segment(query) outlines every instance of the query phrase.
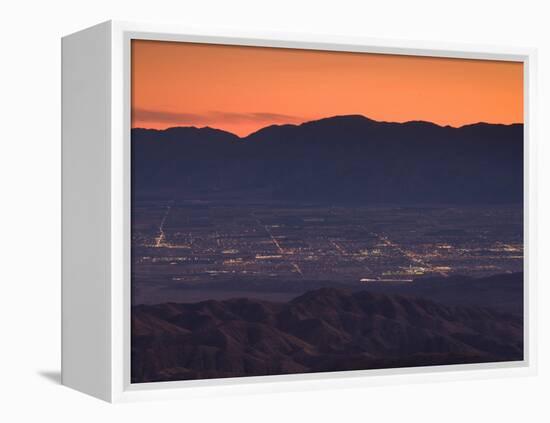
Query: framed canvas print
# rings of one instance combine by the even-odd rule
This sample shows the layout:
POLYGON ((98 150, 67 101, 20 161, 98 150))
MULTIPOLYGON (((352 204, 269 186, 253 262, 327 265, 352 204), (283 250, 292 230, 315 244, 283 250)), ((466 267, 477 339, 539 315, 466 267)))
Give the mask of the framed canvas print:
POLYGON ((534 218, 533 141, 533 51, 527 50, 284 34, 242 34, 109 22, 63 38, 63 384, 110 401, 208 393, 291 389, 499 375, 522 375, 534 372, 534 263, 531 251, 534 218))

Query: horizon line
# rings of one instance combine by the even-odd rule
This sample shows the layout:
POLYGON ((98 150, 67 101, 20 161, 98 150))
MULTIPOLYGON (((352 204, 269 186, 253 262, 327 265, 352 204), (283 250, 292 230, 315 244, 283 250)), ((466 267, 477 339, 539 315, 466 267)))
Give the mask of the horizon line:
POLYGON ((416 123, 420 123, 432 125, 441 128, 446 128, 459 129, 471 126, 480 125, 505 126, 524 125, 524 122, 503 123, 499 122, 494 123, 485 121, 479 121, 468 123, 458 126, 454 126, 449 124, 445 125, 426 120, 416 119, 404 121, 398 121, 376 120, 361 114, 345 114, 343 115, 334 115, 310 120, 306 120, 300 123, 276 123, 267 125, 251 132, 246 135, 242 136, 228 130, 208 125, 201 126, 191 125, 181 125, 167 126, 164 128, 155 128, 140 126, 131 126, 131 130, 137 129, 162 132, 172 129, 184 128, 201 129, 210 129, 222 132, 228 133, 240 139, 244 139, 254 134, 271 127, 281 127, 286 126, 299 127, 308 124, 325 120, 339 118, 347 118, 351 117, 360 118, 373 122, 383 124, 400 124, 402 125, 416 123))

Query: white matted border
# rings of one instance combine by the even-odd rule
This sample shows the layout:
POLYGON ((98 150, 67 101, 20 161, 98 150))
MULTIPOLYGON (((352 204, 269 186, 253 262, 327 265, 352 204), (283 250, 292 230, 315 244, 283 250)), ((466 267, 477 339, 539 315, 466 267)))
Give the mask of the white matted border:
POLYGON ((163 25, 112 21, 111 26, 111 144, 109 161, 111 166, 111 209, 110 306, 111 396, 112 402, 241 394, 297 391, 445 381, 536 375, 536 252, 532 250, 536 244, 536 223, 535 114, 536 50, 526 48, 413 41, 298 33, 246 32, 232 29, 196 28, 174 25, 163 25), (131 103, 130 94, 131 72, 131 39, 287 48, 474 59, 515 61, 524 63, 524 352, 524 361, 499 363, 452 365, 392 369, 351 371, 167 382, 130 384, 130 284, 131 280, 130 241, 130 147, 131 103))

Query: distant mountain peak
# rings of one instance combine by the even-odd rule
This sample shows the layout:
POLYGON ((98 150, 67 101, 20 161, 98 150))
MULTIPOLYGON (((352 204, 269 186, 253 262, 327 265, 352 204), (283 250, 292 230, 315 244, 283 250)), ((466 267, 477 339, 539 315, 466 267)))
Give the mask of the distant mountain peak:
POLYGON ((481 121, 483 122, 472 123, 463 125, 459 127, 458 128, 458 129, 469 128, 496 128, 519 127, 523 127, 523 123, 520 122, 516 123, 505 124, 499 123, 493 123, 485 122, 481 121))
POLYGON ((354 121, 373 122, 378 122, 361 114, 346 114, 344 115, 336 115, 318 119, 307 122, 308 123, 330 121, 336 122, 337 121, 345 121, 350 122, 354 121))
POLYGON ((414 126, 434 127, 439 128, 445 127, 446 128, 452 128, 450 125, 444 126, 437 124, 433 122, 422 120, 410 120, 412 121, 407 121, 402 123, 403 125, 414 126))
POLYGON ((337 115, 314 120, 308 121, 301 124, 300 127, 314 126, 323 125, 362 124, 374 124, 379 122, 362 115, 358 114, 351 114, 349 115, 337 115))
POLYGON ((236 137, 236 135, 228 131, 221 129, 215 128, 208 126, 199 127, 195 126, 177 126, 164 129, 167 132, 183 132, 187 131, 200 132, 206 134, 224 134, 236 137))

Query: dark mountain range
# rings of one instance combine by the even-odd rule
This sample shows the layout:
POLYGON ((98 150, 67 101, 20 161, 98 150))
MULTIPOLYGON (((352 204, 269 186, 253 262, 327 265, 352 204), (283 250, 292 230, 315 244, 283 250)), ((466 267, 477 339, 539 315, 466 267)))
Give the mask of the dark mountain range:
POLYGON ((275 303, 258 300, 240 299, 183 304, 140 305, 132 308, 132 382, 143 382, 346 370, 482 362, 514 361, 523 359, 522 318, 481 307, 446 306, 429 300, 361 291, 353 292, 330 287, 308 292, 287 303, 275 303))
MULTIPOLYGON (((419 297, 450 306, 472 306, 476 307, 487 306, 494 310, 508 314, 513 314, 519 317, 523 316, 524 295, 523 271, 518 273, 500 274, 476 278, 460 275, 455 275, 444 277, 424 277, 415 279, 411 282, 391 282, 345 283, 327 280, 287 280, 283 278, 273 279, 239 279, 232 283, 225 280, 217 281, 186 282, 169 291, 174 301, 185 301, 187 291, 196 292, 200 290, 203 299, 222 299, 234 297, 246 297, 264 300, 270 299, 272 294, 276 294, 279 301, 290 300, 304 293, 325 287, 342 288, 353 291, 363 290, 375 293, 388 294, 396 294, 409 297, 419 297), (216 296, 221 292, 223 296, 216 296)), ((156 282, 158 289, 167 290, 174 285, 170 282, 165 284, 156 282)), ((134 299, 135 304, 140 304, 134 299)))
POLYGON ((136 197, 163 196, 174 198, 232 198, 252 200, 299 200, 324 203, 359 203, 363 204, 404 203, 488 204, 495 203, 521 203, 523 196, 523 124, 497 125, 481 123, 457 128, 440 126, 426 122, 391 123, 374 121, 362 116, 339 116, 297 125, 268 126, 242 139, 230 133, 210 128, 181 127, 162 130, 132 129, 132 164, 133 192, 136 197))

